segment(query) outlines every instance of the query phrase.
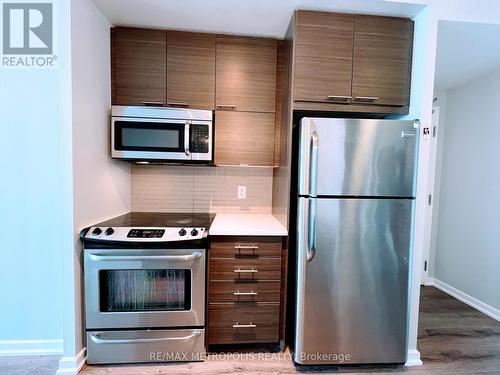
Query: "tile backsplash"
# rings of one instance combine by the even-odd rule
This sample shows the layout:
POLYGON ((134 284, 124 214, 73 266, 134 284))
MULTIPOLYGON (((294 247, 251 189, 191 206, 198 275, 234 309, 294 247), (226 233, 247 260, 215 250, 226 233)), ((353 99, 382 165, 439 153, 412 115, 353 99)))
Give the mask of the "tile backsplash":
POLYGON ((238 213, 242 212, 253 213, 271 213, 272 207, 272 184, 273 172, 271 168, 225 167, 176 166, 159 165, 132 165, 131 192, 131 199, 132 211, 167 212, 185 212, 238 213), (238 199, 238 185, 246 185, 246 199, 238 199))

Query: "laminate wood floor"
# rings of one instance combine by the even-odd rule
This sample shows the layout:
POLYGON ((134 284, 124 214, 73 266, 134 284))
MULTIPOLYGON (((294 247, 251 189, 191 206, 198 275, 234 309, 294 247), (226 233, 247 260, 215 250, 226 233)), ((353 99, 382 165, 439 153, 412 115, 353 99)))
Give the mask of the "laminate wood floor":
MULTIPOLYGON (((248 374, 338 373, 361 374, 371 373, 384 374, 414 374, 418 375, 429 374, 443 375, 464 374, 500 375, 500 323, 490 318, 433 287, 423 287, 421 294, 420 314, 418 347, 424 362, 423 366, 407 368, 403 366, 378 368, 345 368, 327 367, 295 368, 290 359, 288 352, 279 356, 269 354, 247 353, 240 358, 228 358, 224 359, 210 358, 206 361, 198 363, 96 366, 85 366, 81 373, 85 375, 149 375, 172 374, 195 374, 218 375, 239 373, 248 374)), ((54 374, 57 367, 57 357, 0 357, 0 375, 43 375, 54 374)))

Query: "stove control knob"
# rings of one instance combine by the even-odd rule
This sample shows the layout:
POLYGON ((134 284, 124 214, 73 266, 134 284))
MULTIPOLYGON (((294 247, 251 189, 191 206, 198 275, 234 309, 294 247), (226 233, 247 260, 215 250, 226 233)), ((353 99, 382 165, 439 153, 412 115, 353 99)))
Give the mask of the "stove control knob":
POLYGON ((191 236, 197 236, 198 234, 198 230, 195 228, 193 228, 190 233, 191 236))
POLYGON ((186 231, 183 227, 179 232, 180 237, 181 236, 185 236, 187 232, 186 231))
POLYGON ((110 227, 105 230, 105 234, 108 236, 114 233, 114 229, 110 227))
POLYGON ((93 233, 91 234, 96 236, 101 234, 102 232, 101 228, 97 227, 91 232, 93 233))

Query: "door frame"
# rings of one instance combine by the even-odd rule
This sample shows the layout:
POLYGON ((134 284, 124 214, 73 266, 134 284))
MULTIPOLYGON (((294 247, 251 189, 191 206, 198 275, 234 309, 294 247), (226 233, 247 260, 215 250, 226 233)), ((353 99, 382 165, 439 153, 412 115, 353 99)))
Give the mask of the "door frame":
POLYGON ((440 106, 433 106, 432 111, 432 118, 431 123, 432 127, 429 136, 429 153, 428 168, 427 191, 427 209, 425 215, 424 238, 424 252, 422 260, 421 279, 421 285, 427 285, 430 281, 429 271, 433 260, 432 237, 433 230, 435 230, 435 225, 433 225, 433 215, 435 203, 436 191, 437 156, 438 144, 439 130, 440 106))

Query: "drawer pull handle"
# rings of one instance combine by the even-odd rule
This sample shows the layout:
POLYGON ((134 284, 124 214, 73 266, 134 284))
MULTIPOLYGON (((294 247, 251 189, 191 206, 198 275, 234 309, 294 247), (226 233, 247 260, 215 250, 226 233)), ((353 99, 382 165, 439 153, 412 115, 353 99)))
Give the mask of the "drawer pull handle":
POLYGON ((356 96, 355 99, 356 101, 360 101, 373 102, 379 100, 379 98, 378 97, 364 96, 356 96))
POLYGON ((233 328, 256 328, 256 325, 252 323, 246 324, 239 324, 238 322, 235 324, 233 324, 233 328))
POLYGON ((352 99, 352 96, 333 95, 332 95, 328 95, 327 98, 327 99, 332 100, 338 100, 347 101, 352 99))
POLYGON ((253 291, 247 292, 242 292, 239 291, 232 293, 236 296, 254 296, 258 294, 258 293, 253 291))
POLYGON ((224 109, 227 110, 233 110, 237 107, 233 105, 228 105, 223 104, 215 106, 219 109, 224 110, 224 109))
POLYGON ((249 249, 254 250, 252 249, 257 249, 260 247, 257 245, 239 245, 239 244, 234 246, 235 249, 249 249))
POLYGON ((258 271, 258 270, 253 268, 249 269, 241 269, 239 268, 234 270, 234 273, 257 273, 258 271))
POLYGON ((164 106, 164 102, 160 101, 143 101, 142 104, 146 106, 164 106))
POLYGON ((177 102, 167 101, 167 106, 185 107, 189 107, 189 104, 185 102, 177 102))

